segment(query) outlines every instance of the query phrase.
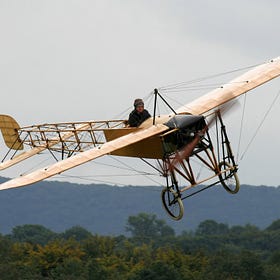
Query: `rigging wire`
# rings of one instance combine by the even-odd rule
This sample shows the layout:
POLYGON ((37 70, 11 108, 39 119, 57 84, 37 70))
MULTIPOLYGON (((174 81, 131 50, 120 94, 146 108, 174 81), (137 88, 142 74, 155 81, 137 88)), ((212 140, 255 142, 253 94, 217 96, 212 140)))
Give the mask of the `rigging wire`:
POLYGON ((243 131, 244 124, 245 110, 247 98, 247 93, 245 93, 244 96, 244 100, 243 104, 242 115, 240 123, 240 128, 238 144, 237 151, 237 157, 236 161, 238 165, 239 160, 239 156, 241 144, 241 140, 243 131))
MULTIPOLYGON (((123 162, 115 157, 110 156, 112 157, 111 158, 118 162, 127 167, 130 167, 132 171, 139 173, 138 172, 140 171, 136 170, 138 169, 132 168, 127 164, 123 162)), ((161 186, 163 185, 159 182, 145 175, 144 175, 147 179, 161 186)))
POLYGON ((225 86, 226 85, 239 84, 243 84, 249 82, 247 81, 237 81, 235 82, 223 82, 212 84, 203 84, 195 86, 187 86, 179 87, 172 89, 172 88, 167 90, 163 89, 159 89, 161 90, 161 92, 171 93, 175 93, 191 91, 210 90, 216 89, 217 88, 221 88, 225 86))
POLYGON ((252 143, 256 137, 259 131, 267 117, 275 103, 276 103, 276 101, 279 97, 280 93, 280 89, 277 94, 273 100, 273 101, 265 114, 261 122, 257 128, 255 132, 245 149, 240 159, 241 161, 244 157, 244 156, 247 152, 252 143))
MULTIPOLYGON (((119 118, 123 119, 127 119, 129 114, 133 109, 132 107, 134 106, 130 106, 128 107, 124 110, 113 117, 113 119, 117 119, 119 118)), ((148 107, 152 99, 153 93, 154 92, 151 92, 149 93, 145 96, 142 98, 145 102, 145 103, 149 104, 145 107, 148 107)))
POLYGON ((89 162, 92 164, 107 166, 110 167, 112 167, 123 170, 130 171, 134 171, 130 168, 132 167, 125 168, 125 167, 118 166, 120 165, 115 165, 111 164, 103 163, 95 161, 89 162))
POLYGON ((212 87, 205 85, 189 87, 184 87, 176 89, 164 90, 160 89, 161 94, 163 92, 170 94, 174 94, 183 92, 187 93, 188 92, 198 91, 205 90, 212 90, 220 86, 220 84, 217 84, 217 86, 210 86, 212 87))
MULTIPOLYGON (((148 175, 154 176, 158 174, 153 173, 143 172, 137 172, 137 174, 130 174, 132 173, 124 174, 113 174, 107 175, 109 174, 104 174, 100 175, 102 174, 88 175, 84 175, 81 177, 88 178, 105 177, 127 177, 140 175, 139 176, 145 175, 149 176, 148 175)), ((75 176, 81 176, 79 175, 72 175, 75 176)))
POLYGON ((249 66, 241 68, 240 68, 233 70, 225 72, 222 72, 217 74, 206 76, 199 78, 184 82, 183 82, 172 84, 158 88, 162 90, 163 89, 176 88, 183 85, 189 85, 187 84, 197 83, 205 80, 210 79, 221 76, 234 73, 236 72, 245 70, 253 68, 262 64, 257 64, 249 66))
POLYGON ((153 100, 154 92, 150 92, 150 93, 146 99, 144 98, 145 103, 147 103, 146 107, 149 108, 150 108, 151 104, 153 100))
MULTIPOLYGON (((96 180, 84 178, 84 176, 67 175, 63 175, 61 174, 53 177, 56 178, 73 178, 80 179, 82 180, 92 182, 90 183, 96 182, 100 183, 109 184, 113 186, 120 187, 127 187, 131 185, 121 183, 111 182, 113 181, 101 180, 96 180)), ((157 189, 152 188, 154 189, 147 188, 150 186, 132 186, 135 187, 140 187, 144 190, 149 190, 149 192, 151 191, 159 193, 157 192, 161 191, 161 188, 157 189)))
MULTIPOLYGON (((221 84, 219 83, 207 84, 203 85, 191 86, 190 85, 197 83, 214 78, 230 74, 241 71, 247 70, 257 66, 261 64, 256 64, 254 65, 253 65, 224 72, 218 73, 219 74, 210 75, 195 79, 184 82, 176 83, 160 87, 158 89, 161 93, 162 94, 163 92, 168 93, 177 93, 191 91, 207 90, 211 90, 221 86, 221 84)), ((131 107, 128 107, 123 111, 113 117, 114 119, 119 118, 127 119, 127 115, 128 116, 131 109, 131 107)), ((151 102, 153 98, 152 98, 154 94, 154 90, 143 97, 144 101, 148 103, 146 107, 149 108, 151 102)), ((226 84, 237 83, 235 82, 228 82, 230 83, 226 83, 226 84)), ((240 83, 244 83, 242 82, 237 82, 240 83)))
MULTIPOLYGON (((97 182, 115 185, 123 186, 127 186, 127 184, 122 183, 114 181, 105 180, 97 179, 95 178, 101 178, 116 177, 143 176, 147 177, 148 179, 148 176, 158 176, 158 174, 154 173, 149 173, 144 171, 140 171, 135 169, 129 168, 123 168, 119 166, 93 162, 94 163, 112 167, 131 171, 135 171, 137 173, 131 174, 107 174, 99 175, 101 174, 93 175, 74 175, 60 174, 53 177, 68 178, 73 178, 80 179, 86 181, 93 182, 97 182)), ((151 180, 159 185, 159 183, 149 178, 151 180)), ((124 165, 126 165, 120 161, 118 161, 124 165)), ((114 157, 111 158, 115 159, 114 157)))
MULTIPOLYGON (((44 166, 42 165, 50 161, 50 158, 44 158, 46 159, 42 159, 40 162, 36 162, 30 167, 26 170, 21 173, 20 176, 23 176, 30 173, 30 172, 34 171, 38 169, 38 166, 44 166)), ((45 152, 44 155, 46 155, 45 152)))
POLYGON ((175 103, 179 106, 183 106, 185 103, 180 102, 174 98, 173 98, 166 94, 164 94, 160 93, 164 96, 164 98, 171 101, 175 103))
POLYGON ((86 181, 88 181, 92 183, 92 182, 96 182, 108 184, 122 186, 126 186, 126 184, 118 183, 110 181, 105 180, 93 179, 94 178, 88 179, 83 176, 68 175, 64 175, 60 174, 56 176, 53 177, 56 178, 58 177, 63 178, 71 178, 80 179, 86 181))
MULTIPOLYGON (((123 167, 118 164, 119 165, 117 165, 105 163, 97 162, 96 161, 90 162, 92 164, 101 165, 109 167, 113 167, 114 168, 123 170, 127 171, 136 172, 136 174, 129 174, 111 175, 111 174, 108 176, 127 176, 144 175, 148 175, 146 176, 152 175, 156 175, 158 174, 144 171, 140 171, 134 168, 133 168, 127 164, 126 164, 119 159, 118 159, 114 156, 107 155, 107 156, 121 164, 125 166, 123 167)), ((105 177, 109 175, 93 175, 96 176, 101 176, 105 177)))
POLYGON ((113 119, 117 119, 121 118, 121 119, 128 115, 131 109, 129 106, 128 108, 127 108, 118 114, 113 117, 113 119))

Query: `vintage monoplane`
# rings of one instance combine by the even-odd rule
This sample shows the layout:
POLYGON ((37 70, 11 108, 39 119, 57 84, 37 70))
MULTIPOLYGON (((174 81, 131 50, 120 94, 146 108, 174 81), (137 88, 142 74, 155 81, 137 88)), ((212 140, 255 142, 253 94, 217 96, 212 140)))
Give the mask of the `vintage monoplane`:
POLYGON ((183 205, 182 200, 191 195, 186 195, 186 191, 207 181, 212 182, 203 189, 220 183, 231 194, 237 193, 239 189, 239 180, 237 174, 238 167, 236 163, 222 118, 224 106, 237 97, 280 75, 280 56, 255 67, 237 78, 217 88, 189 103, 175 110, 167 103, 158 89, 154 90, 154 115, 145 121, 138 127, 129 127, 126 120, 89 121, 79 122, 34 125, 21 128, 14 119, 7 115, 0 115, 0 126, 5 143, 9 149, 5 157, 0 164, 0 170, 10 167, 35 155, 40 154, 45 150, 49 150, 53 154, 60 153, 60 160, 51 165, 7 181, 0 185, 0 190, 15 188, 35 183, 105 155, 132 157, 137 157, 144 160, 153 159, 157 161, 155 167, 166 180, 166 185, 161 194, 163 205, 169 215, 177 221, 183 217, 183 205), (161 115, 156 114, 156 105, 159 98, 171 108, 171 114, 161 115), (195 161, 202 163, 209 172, 204 178, 198 180, 197 172, 193 167, 195 161), (215 125, 215 142, 210 135, 209 128, 215 125), (186 182, 182 186, 178 184, 177 176, 182 177, 186 182))

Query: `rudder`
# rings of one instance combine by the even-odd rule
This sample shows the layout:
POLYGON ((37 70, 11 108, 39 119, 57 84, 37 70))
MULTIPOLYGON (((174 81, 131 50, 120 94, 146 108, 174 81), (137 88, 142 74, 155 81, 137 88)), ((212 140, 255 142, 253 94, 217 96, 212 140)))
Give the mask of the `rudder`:
POLYGON ((10 116, 6 115, 0 115, 0 127, 5 143, 10 149, 19 150, 23 150, 23 144, 19 136, 18 131, 20 128, 19 124, 10 116))

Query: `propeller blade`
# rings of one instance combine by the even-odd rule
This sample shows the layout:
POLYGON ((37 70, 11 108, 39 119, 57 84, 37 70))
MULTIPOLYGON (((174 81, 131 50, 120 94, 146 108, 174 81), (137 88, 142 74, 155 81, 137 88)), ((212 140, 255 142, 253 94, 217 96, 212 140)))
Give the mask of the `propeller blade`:
POLYGON ((170 163, 169 168, 169 170, 173 170, 176 165, 177 165, 185 159, 188 159, 191 155, 193 151, 199 142, 200 140, 204 135, 208 128, 208 126, 207 125, 204 129, 196 133, 196 134, 192 141, 190 142, 177 152, 174 158, 170 163))

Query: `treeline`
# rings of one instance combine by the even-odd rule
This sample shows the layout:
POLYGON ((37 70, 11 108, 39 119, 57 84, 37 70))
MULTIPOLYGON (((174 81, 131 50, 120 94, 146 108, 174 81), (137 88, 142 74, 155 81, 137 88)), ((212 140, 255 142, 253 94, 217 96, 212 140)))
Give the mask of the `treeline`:
POLYGON ((179 235, 164 221, 151 214, 141 213, 136 216, 130 216, 127 221, 126 230, 129 236, 105 236, 95 235, 80 226, 73 227, 62 233, 56 233, 40 225, 25 225, 15 227, 9 235, 0 235, 0 279, 39 279, 98 279, 127 280, 204 279, 210 280, 225 279, 280 279, 280 220, 276 220, 267 228, 262 230, 255 226, 251 225, 229 227, 228 225, 211 220, 207 220, 199 224, 195 231, 184 231, 179 235))

